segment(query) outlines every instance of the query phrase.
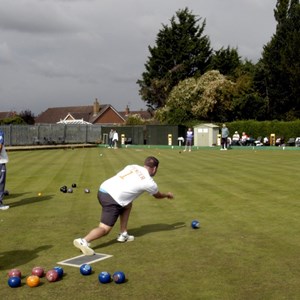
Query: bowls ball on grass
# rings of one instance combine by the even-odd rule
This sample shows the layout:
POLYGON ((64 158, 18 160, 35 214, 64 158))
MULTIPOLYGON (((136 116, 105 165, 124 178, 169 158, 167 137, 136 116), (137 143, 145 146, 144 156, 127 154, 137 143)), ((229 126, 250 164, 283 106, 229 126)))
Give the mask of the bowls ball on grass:
POLYGON ((104 284, 112 282, 111 281, 111 276, 109 272, 104 271, 102 272, 98 275, 99 282, 104 284))
POLYGON ((48 271, 47 270, 46 277, 49 282, 54 282, 58 280, 59 278, 58 272, 56 270, 53 269, 48 271))
POLYGON ((197 220, 193 220, 191 223, 191 227, 194 229, 196 229, 200 228, 200 222, 197 220))
POLYGON ((87 188, 85 188, 84 191, 86 193, 90 193, 90 190, 87 188))
POLYGON ((63 268, 59 266, 56 266, 52 269, 54 270, 58 273, 58 277, 61 278, 63 277, 64 273, 64 272, 63 268))
POLYGON ((88 275, 90 275, 92 272, 92 267, 88 264, 85 264, 81 265, 80 269, 80 273, 85 276, 88 275))
POLYGON ((31 273, 33 274, 31 275, 35 275, 41 278, 42 277, 45 275, 44 269, 43 268, 38 266, 39 267, 35 267, 33 268, 31 273))
POLYGON ((34 275, 31 275, 27 277, 26 280, 26 284, 30 287, 37 287, 40 283, 40 278, 38 276, 34 275))
POLYGON ((77 186, 76 182, 75 184, 74 182, 72 185, 72 188, 76 188, 77 186))
POLYGON ((119 284, 124 283, 126 278, 124 272, 120 271, 118 271, 114 273, 112 277, 114 282, 117 284, 119 284))
POLYGON ((62 186, 60 189, 61 192, 66 193, 67 193, 67 186, 62 186))
POLYGON ((21 278, 21 271, 18 269, 12 269, 8 272, 8 276, 11 277, 17 277, 21 278))
POLYGON ((11 288, 15 288, 21 286, 21 278, 17 276, 13 276, 8 279, 8 284, 11 288))

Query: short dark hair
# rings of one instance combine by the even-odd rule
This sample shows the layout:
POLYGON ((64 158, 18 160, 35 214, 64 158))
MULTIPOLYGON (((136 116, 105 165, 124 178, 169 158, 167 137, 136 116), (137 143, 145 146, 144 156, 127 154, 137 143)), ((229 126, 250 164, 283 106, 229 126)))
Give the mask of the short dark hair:
POLYGON ((149 168, 158 167, 159 163, 159 160, 156 158, 152 156, 150 156, 146 158, 144 164, 146 166, 151 167, 149 168))

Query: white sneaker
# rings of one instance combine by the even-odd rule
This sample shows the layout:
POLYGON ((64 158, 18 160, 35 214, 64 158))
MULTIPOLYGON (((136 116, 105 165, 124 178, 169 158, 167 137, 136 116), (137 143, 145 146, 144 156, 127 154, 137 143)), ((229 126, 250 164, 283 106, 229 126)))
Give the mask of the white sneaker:
POLYGON ((134 236, 130 235, 129 236, 127 232, 123 232, 125 233, 120 233, 117 239, 118 242, 127 242, 132 241, 134 240, 134 236))
POLYGON ((73 241, 74 246, 79 249, 81 250, 84 255, 90 256, 95 254, 94 250, 90 248, 88 243, 83 239, 82 238, 78 238, 73 241))
POLYGON ((0 206, 0 210, 6 210, 10 208, 8 207, 10 206, 1 204, 0 206))

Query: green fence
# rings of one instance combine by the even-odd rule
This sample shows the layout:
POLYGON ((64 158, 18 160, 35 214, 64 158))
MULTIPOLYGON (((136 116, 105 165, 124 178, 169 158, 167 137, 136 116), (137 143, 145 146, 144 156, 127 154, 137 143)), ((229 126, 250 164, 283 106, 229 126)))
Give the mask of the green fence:
POLYGON ((2 125, 0 128, 5 134, 5 143, 7 146, 38 145, 65 144, 79 144, 83 143, 108 144, 109 131, 113 128, 119 133, 119 145, 124 144, 147 145, 178 145, 178 137, 185 137, 185 127, 179 126, 150 125, 142 126, 138 125, 134 126, 81 125, 50 124, 46 125, 2 125))
POLYGON ((101 140, 101 133, 102 127, 98 125, 75 125, 52 124, 48 125, 8 125, 0 126, 0 128, 5 134, 5 144, 9 146, 31 145, 64 144, 87 143, 99 143, 101 140))

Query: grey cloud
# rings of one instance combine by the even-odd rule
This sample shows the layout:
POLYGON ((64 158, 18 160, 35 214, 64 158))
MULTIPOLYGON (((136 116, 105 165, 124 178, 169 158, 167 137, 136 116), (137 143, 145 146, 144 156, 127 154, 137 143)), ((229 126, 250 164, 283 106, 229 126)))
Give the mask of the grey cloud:
POLYGON ((177 10, 187 7, 206 22, 205 34, 209 36, 212 46, 216 50, 223 46, 237 47, 241 56, 256 61, 260 56, 264 44, 268 42, 275 31, 275 23, 273 15, 275 4, 274 0, 151 0, 5 0, 0 0, 0 78, 1 86, 0 93, 1 111, 24 109, 24 98, 26 98, 26 107, 37 114, 52 105, 84 105, 91 102, 96 96, 104 103, 110 103, 118 109, 124 109, 127 103, 131 103, 133 109, 139 109, 146 104, 140 100, 136 83, 144 70, 144 65, 149 55, 148 46, 154 46, 156 37, 163 24, 169 25, 169 21, 177 10))
POLYGON ((65 10, 50 3, 35 1, 14 1, 12 0, 1 6, 0 15, 0 29, 6 31, 6 30, 29 34, 32 33, 55 33, 57 34, 67 32, 73 32, 80 28, 78 21, 67 14, 65 10))
POLYGON ((8 64, 12 63, 13 58, 12 57, 12 53, 9 47, 6 42, 0 42, 0 64, 8 64))

